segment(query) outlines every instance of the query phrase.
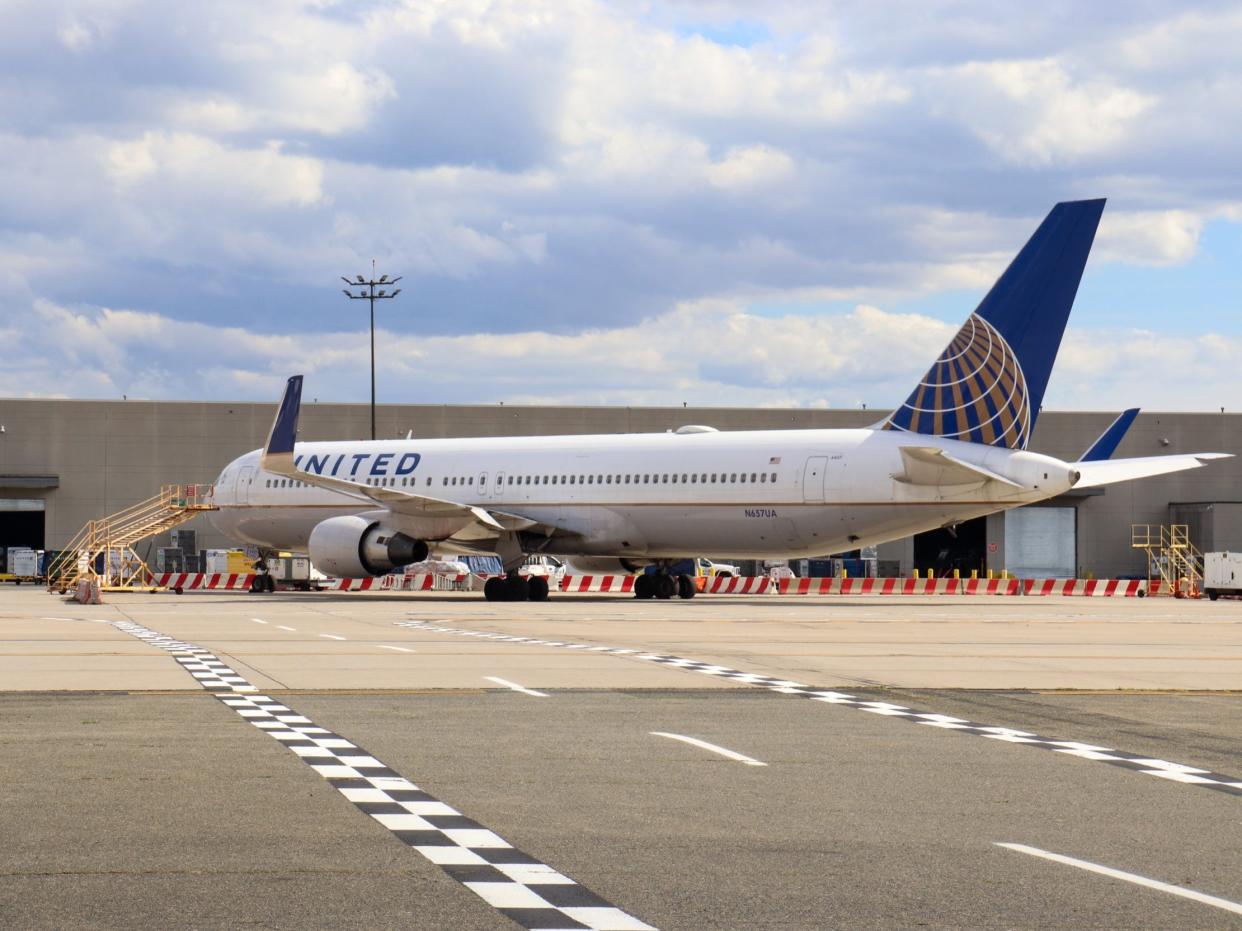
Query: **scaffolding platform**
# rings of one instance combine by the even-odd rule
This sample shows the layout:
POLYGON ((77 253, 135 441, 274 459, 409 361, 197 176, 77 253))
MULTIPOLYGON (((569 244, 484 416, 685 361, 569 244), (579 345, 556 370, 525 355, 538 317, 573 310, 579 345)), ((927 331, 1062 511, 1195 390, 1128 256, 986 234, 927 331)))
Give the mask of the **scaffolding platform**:
POLYGON ((187 522, 202 513, 218 509, 212 499, 215 486, 198 484, 163 485, 158 495, 109 516, 88 522, 69 544, 47 568, 47 587, 50 592, 65 593, 76 588, 81 579, 97 582, 101 591, 158 591, 162 588, 154 583, 154 575, 133 548, 137 543, 187 522))
POLYGON ((1188 524, 1133 524, 1131 548, 1142 549, 1146 552, 1147 574, 1147 595, 1201 598, 1203 585, 1203 554, 1190 542, 1188 524))

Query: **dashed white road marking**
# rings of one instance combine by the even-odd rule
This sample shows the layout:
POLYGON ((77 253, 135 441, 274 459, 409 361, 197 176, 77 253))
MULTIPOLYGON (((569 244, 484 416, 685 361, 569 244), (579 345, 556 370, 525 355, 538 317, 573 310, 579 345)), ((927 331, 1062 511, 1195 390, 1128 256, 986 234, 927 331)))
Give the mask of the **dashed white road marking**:
POLYGON ((745 755, 689 736, 665 732, 648 732, 653 736, 658 736, 675 740, 707 750, 733 760, 752 766, 767 766, 768 764, 745 755))
POLYGON ((283 625, 276 625, 278 629, 291 632, 296 632, 296 628, 291 627, 283 625))
POLYGON ((1242 904, 1196 891, 1094 863, 1058 854, 1022 844, 996 842, 996 846, 1085 870, 1192 900, 1238 914, 1242 914, 1242 904))
POLYGON ((408 653, 416 652, 412 649, 398 646, 393 646, 381 644, 377 644, 378 648, 408 653))
POLYGON ((347 639, 345 637, 337 635, 321 633, 319 636, 325 638, 331 639, 339 641, 343 641, 347 639))
POLYGON ((252 622, 260 624, 267 624, 267 622, 261 619, 257 618, 251 618, 252 622))
POLYGON ((72 619, 61 617, 53 617, 47 616, 49 617, 41 617, 40 619, 48 620, 63 621, 71 621, 72 619))
POLYGON ((786 695, 803 698, 919 724, 1080 757, 1168 780, 1242 797, 1242 778, 1180 763, 1075 741, 1061 740, 1007 727, 988 725, 938 713, 923 711, 882 701, 867 700, 847 693, 818 689, 793 681, 756 673, 750 673, 703 661, 641 650, 536 638, 443 626, 412 619, 395 625, 408 629, 445 633, 499 642, 563 648, 616 656, 626 656, 672 668, 704 674, 786 695))
POLYGON ((503 678, 490 676, 484 676, 486 680, 496 683, 518 692, 535 697, 550 697, 547 693, 527 688, 503 678))

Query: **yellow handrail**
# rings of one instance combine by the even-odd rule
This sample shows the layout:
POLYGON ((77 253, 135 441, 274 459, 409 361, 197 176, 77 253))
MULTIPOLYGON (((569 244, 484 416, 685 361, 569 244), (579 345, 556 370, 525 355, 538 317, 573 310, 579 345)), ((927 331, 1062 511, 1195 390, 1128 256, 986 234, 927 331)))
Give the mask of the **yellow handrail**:
POLYGON ((48 590, 66 591, 84 577, 98 579, 104 588, 148 587, 153 574, 133 549, 136 543, 190 520, 202 512, 217 509, 212 500, 214 488, 210 485, 179 484, 162 486, 159 494, 101 519, 89 521, 47 569, 48 590), (97 567, 102 555, 102 565, 97 567))

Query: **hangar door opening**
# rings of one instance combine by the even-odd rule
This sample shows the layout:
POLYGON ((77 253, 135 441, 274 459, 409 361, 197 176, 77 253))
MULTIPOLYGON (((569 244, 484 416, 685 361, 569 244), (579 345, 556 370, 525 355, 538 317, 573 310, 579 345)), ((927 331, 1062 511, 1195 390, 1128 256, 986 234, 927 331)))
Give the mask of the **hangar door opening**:
POLYGON ((1012 574, 1022 578, 1076 578, 1076 510, 1072 507, 1028 507, 1009 511, 1005 515, 1005 567, 1012 574))
POLYGON ((978 570, 980 577, 986 576, 986 519, 982 517, 962 522, 952 530, 942 528, 917 534, 914 538, 914 565, 922 571, 933 570, 937 577, 951 576, 953 570, 958 570, 963 578, 969 578, 972 570, 978 570))
POLYGON ((7 553, 10 548, 28 547, 34 549, 44 549, 45 520, 44 503, 41 499, 10 499, 0 498, 0 572, 7 571, 7 553))

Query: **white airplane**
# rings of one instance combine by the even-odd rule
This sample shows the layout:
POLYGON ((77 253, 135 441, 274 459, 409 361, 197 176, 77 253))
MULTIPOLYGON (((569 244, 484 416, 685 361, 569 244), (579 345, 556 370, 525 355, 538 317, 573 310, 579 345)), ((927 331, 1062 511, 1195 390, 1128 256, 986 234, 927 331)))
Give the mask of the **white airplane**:
POLYGON ((659 434, 327 442, 295 442, 303 376, 291 376, 265 447, 230 462, 216 481, 214 523, 226 536, 267 549, 306 553, 321 571, 341 577, 376 576, 437 554, 495 553, 508 574, 485 583, 487 600, 546 600, 546 580, 520 577, 516 570, 528 553, 565 556, 582 572, 625 573, 656 566, 635 581, 638 598, 693 597, 692 578, 667 571, 677 562, 704 553, 754 560, 814 556, 872 545, 1054 497, 1074 487, 1092 487, 1199 467, 1222 453, 1109 460, 1134 413, 1128 412, 1076 463, 1026 450, 1105 202, 1094 200, 1057 204, 899 409, 870 429, 719 431, 699 425, 659 434))

